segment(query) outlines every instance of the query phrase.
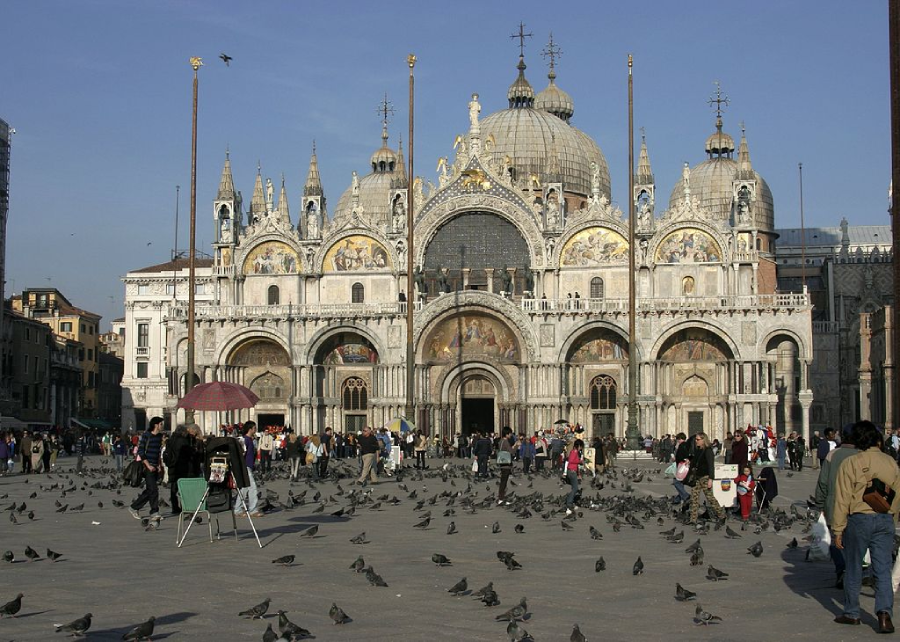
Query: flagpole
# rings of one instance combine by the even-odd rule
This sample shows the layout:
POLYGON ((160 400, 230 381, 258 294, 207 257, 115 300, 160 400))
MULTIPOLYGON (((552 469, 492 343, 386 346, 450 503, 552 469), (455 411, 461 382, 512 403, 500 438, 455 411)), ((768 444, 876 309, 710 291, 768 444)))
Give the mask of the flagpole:
POLYGON ((407 264, 406 331, 407 339, 406 362, 406 406, 405 413, 407 421, 416 424, 415 409, 415 365, 413 335, 413 315, 415 303, 413 269, 414 239, 413 231, 415 206, 413 190, 414 168, 414 68, 416 61, 416 56, 412 53, 407 56, 409 71, 408 144, 409 164, 407 194, 407 264))
POLYGON ((631 451, 639 449, 638 411, 636 402, 637 376, 636 306, 635 277, 635 218, 634 195, 634 142, 633 109, 633 56, 629 53, 628 58, 628 158, 629 166, 628 170, 629 184, 628 200, 629 236, 629 286, 628 290, 629 302, 628 406, 627 410, 626 449, 631 451))

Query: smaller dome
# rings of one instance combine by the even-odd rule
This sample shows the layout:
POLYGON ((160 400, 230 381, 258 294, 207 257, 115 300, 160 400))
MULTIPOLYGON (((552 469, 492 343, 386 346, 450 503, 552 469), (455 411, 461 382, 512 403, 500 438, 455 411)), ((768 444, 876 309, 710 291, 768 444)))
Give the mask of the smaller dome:
POLYGON ((517 67, 519 73, 516 79, 510 86, 507 95, 510 108, 529 107, 533 106, 535 95, 532 87, 525 77, 524 72, 526 68, 524 61, 524 57, 520 56, 517 67))
POLYGON ((716 131, 706 139, 705 149, 709 158, 724 156, 730 158, 736 148, 732 137, 723 131, 723 123, 720 116, 716 123, 716 131))
POLYGON ((370 158, 370 165, 374 173, 393 172, 397 164, 398 154, 388 147, 388 136, 386 124, 384 125, 382 135, 382 147, 376 150, 370 158))
POLYGON ((567 122, 574 115, 574 104, 569 94, 555 85, 555 74, 551 73, 549 76, 550 80, 549 84, 545 89, 538 93, 535 99, 534 107, 548 112, 558 117, 567 122))

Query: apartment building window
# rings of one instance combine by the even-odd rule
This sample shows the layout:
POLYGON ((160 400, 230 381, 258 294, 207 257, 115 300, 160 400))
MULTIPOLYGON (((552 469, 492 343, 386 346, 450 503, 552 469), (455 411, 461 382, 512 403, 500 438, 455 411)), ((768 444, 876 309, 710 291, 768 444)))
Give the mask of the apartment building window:
POLYGON ((88 327, 88 331, 89 335, 93 335, 94 333, 94 327, 93 325, 89 325, 88 327))
POLYGON ((149 293, 149 285, 147 284, 139 284, 137 289, 138 291, 138 295, 148 295, 149 293))
POLYGON ((34 359, 34 375, 37 376, 39 375, 41 371, 39 369, 39 358, 38 356, 34 356, 33 361, 34 359))
POLYGON ((95 387, 95 373, 93 372, 88 372, 88 387, 92 388, 95 387))
POLYGON ((72 322, 61 322, 60 327, 60 332, 67 333, 71 333, 73 330, 73 326, 72 322))
POLYGON ((80 331, 83 335, 86 331, 86 328, 84 323, 81 323, 80 326, 80 331))
POLYGON ((93 349, 88 349, 87 352, 87 360, 89 361, 93 361, 93 349))
POLYGON ((29 359, 28 355, 25 355, 23 359, 24 365, 24 372, 23 374, 27 375, 29 370, 29 359))
POLYGON ((26 341, 30 341, 31 339, 31 329, 26 327, 25 330, 25 339, 26 341))
POLYGON ((149 323, 138 323, 137 329, 138 339, 137 346, 140 347, 145 348, 149 346, 149 323))
POLYGON ((197 295, 201 295, 205 294, 205 284, 203 283, 196 283, 195 286, 195 294, 197 295))
POLYGON ((167 283, 166 286, 166 295, 169 296, 174 296, 175 292, 175 285, 172 283, 167 283))
POLYGON ((148 362, 137 362, 136 378, 148 378, 148 362))

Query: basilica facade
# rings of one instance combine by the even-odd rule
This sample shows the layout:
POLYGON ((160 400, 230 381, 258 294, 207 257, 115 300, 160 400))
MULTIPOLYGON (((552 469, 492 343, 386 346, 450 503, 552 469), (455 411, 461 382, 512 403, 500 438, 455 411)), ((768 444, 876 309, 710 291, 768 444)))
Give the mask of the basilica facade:
MULTIPOLYGON (((647 145, 642 140, 635 180, 635 247, 629 247, 629 221, 610 201, 610 172, 599 144, 573 124, 574 100, 556 84, 552 67, 546 89, 534 91, 521 56, 515 79, 507 90, 508 108, 482 117, 479 96, 460 106, 460 123, 468 121, 447 157, 438 159, 435 182, 406 174, 402 147, 391 148, 386 123, 364 176, 355 173, 331 212, 321 185, 315 148, 296 212, 291 213, 283 180, 277 202, 273 183, 258 172, 248 209, 235 185, 227 155, 212 212, 217 231, 209 260, 198 263, 195 362, 198 381, 227 380, 250 386, 262 399, 254 409, 230 413, 200 413, 204 429, 252 417, 264 425, 289 425, 307 435, 330 426, 341 432, 382 425, 403 414, 406 403, 406 305, 414 306, 415 424, 430 434, 446 436, 507 426, 528 433, 562 419, 583 424, 589 434, 625 434, 631 350, 638 368, 635 395, 641 434, 705 431, 716 439, 746 424, 770 424, 786 431, 807 429, 812 395, 807 377, 812 357, 811 305, 805 292, 776 291, 774 197, 752 164, 746 135, 736 144, 724 128, 721 110, 705 146, 706 159, 692 168, 686 165, 667 202, 659 202, 647 145), (415 289, 407 293, 407 217, 412 217, 415 289), (636 289, 636 336, 629 337, 628 287, 633 277, 636 289), (629 271, 629 252, 634 251, 636 272, 629 271)), ((126 276, 126 356, 124 427, 140 428, 146 415, 173 415, 186 378, 187 296, 186 260, 129 272, 126 276)))

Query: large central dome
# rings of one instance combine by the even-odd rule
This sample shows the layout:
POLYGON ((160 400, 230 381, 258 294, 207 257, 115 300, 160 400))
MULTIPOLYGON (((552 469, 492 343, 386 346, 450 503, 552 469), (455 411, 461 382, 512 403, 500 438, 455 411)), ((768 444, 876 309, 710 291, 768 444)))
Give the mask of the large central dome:
MULTIPOLYGON (((575 107, 571 103, 556 105, 560 101, 543 100, 535 101, 534 92, 524 75, 525 63, 520 57, 518 77, 508 90, 509 108, 489 115, 480 122, 481 133, 484 140, 494 135, 493 157, 500 166, 507 155, 521 180, 533 174, 540 177, 542 183, 547 181, 551 165, 557 165, 559 176, 565 191, 586 197, 591 194, 592 161, 598 166, 600 193, 611 199, 611 190, 608 166, 602 151, 591 138, 566 121, 575 107), (555 155, 559 162, 551 164, 551 158, 555 155), (553 109, 554 113, 541 108, 553 109)), ((569 96, 550 83, 562 96, 569 96)))

